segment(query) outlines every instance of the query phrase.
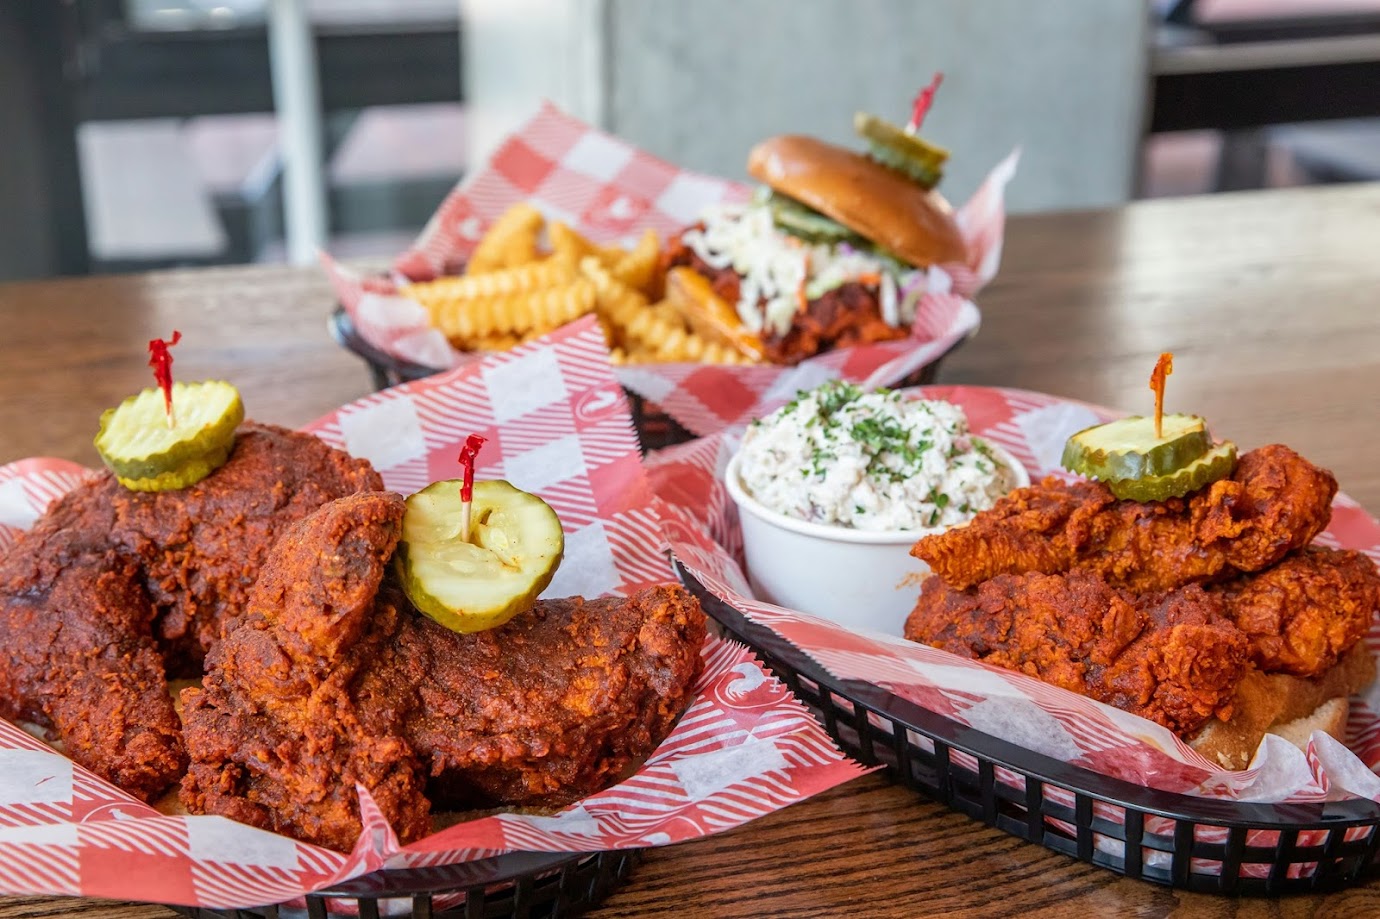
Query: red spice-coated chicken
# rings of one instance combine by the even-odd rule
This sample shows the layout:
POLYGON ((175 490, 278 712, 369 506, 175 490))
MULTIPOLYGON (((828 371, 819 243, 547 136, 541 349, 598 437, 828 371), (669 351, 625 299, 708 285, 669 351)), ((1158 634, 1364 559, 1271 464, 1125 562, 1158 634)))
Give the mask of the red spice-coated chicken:
POLYGON ((1094 572, 1076 569, 1064 575, 1001 574, 966 592, 951 589, 939 577, 928 577, 903 632, 908 639, 1028 675, 1147 718, 1182 735, 1190 734, 1214 717, 1227 718, 1248 660, 1247 638, 1226 618, 1222 599, 1193 584, 1167 593, 1139 596, 1115 590, 1094 572))
POLYGON ((562 805, 610 785, 654 750, 689 703, 705 635, 705 617, 692 597, 676 586, 653 587, 627 598, 547 600, 498 629, 470 634, 453 633, 414 612, 387 576, 384 564, 397 541, 404 502, 391 494, 364 494, 331 503, 297 526, 280 542, 254 591, 242 624, 211 652, 203 688, 183 694, 187 742, 192 764, 181 789, 182 802, 193 812, 219 814, 337 849, 351 848, 361 828, 355 785, 366 788, 405 843, 427 833, 430 806, 562 805))
POLYGON ((1317 677, 1335 665, 1343 655, 1364 636, 1380 609, 1380 575, 1374 562, 1360 552, 1310 547, 1259 573, 1243 576, 1210 589, 1224 600, 1229 617, 1245 632, 1251 643, 1252 659, 1262 671, 1287 673, 1303 677, 1317 677))
POLYGON ((108 473, 81 485, 53 504, 37 524, 0 558, 0 716, 32 721, 52 730, 73 760, 140 798, 151 799, 179 780, 185 761, 181 734, 166 682, 168 676, 199 675, 203 655, 240 611, 280 532, 321 505, 340 496, 381 487, 382 482, 366 461, 353 459, 314 437, 275 427, 245 424, 228 461, 204 480, 186 489, 153 493, 129 492, 108 473))
POLYGON ((122 556, 105 542, 112 514, 105 489, 85 485, 59 503, 0 558, 0 717, 33 722, 52 730, 72 759, 144 801, 154 798, 176 780, 186 766, 180 724, 168 692, 162 655, 152 634, 156 611, 145 589, 138 560, 122 556))
POLYGON ((951 587, 965 589, 1000 574, 1057 573, 1077 567, 1097 572, 1113 586, 1139 591, 1160 591, 1268 568, 1290 552, 1306 546, 1328 523, 1337 486, 1333 476, 1282 445, 1268 445, 1242 455, 1232 476, 1185 497, 1161 502, 1118 501, 1102 483, 1083 481, 1070 484, 1051 477, 1033 486, 1016 490, 966 525, 919 540, 911 551, 951 587))
POLYGON ((231 458, 210 476, 187 489, 150 493, 128 491, 112 481, 106 487, 116 514, 110 543, 141 562, 147 587, 160 615, 156 626, 158 638, 168 652, 172 676, 199 675, 204 656, 240 612, 278 536, 290 526, 329 501, 358 492, 382 489, 382 480, 369 463, 332 448, 314 436, 272 426, 249 423, 241 426, 231 458))

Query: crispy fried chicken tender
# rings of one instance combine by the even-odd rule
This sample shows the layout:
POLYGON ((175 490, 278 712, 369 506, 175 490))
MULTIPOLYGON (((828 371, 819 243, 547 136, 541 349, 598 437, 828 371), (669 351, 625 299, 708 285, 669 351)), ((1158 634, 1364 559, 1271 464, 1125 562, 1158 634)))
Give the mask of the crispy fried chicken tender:
POLYGON ((156 611, 145 590, 139 563, 112 550, 103 540, 111 516, 106 491, 99 482, 83 484, 60 502, 0 559, 0 716, 37 723, 53 732, 73 760, 143 800, 152 800, 179 777, 186 764, 180 724, 168 692, 163 661, 153 634, 156 611))
POLYGON ((192 765, 182 786, 181 799, 192 812, 220 814, 332 848, 349 850, 361 830, 355 786, 366 788, 405 844, 427 833, 430 802, 443 807, 564 805, 618 781, 655 749, 690 702, 707 623, 694 597, 673 585, 649 588, 628 598, 546 600, 498 629, 469 634, 452 632, 413 611, 382 564, 396 545, 403 504, 395 495, 370 494, 334 501, 289 532, 272 555, 240 625, 211 653, 203 690, 184 691, 184 717, 192 765))
POLYGON ((1312 547, 1290 556, 1263 572, 1241 577, 1212 589, 1224 599, 1228 614, 1250 639, 1254 663, 1265 672, 1282 672, 1304 677, 1317 677, 1338 663, 1343 654, 1363 637, 1380 608, 1380 575, 1374 562, 1361 553, 1312 547))
POLYGON ((167 676, 198 676, 204 654, 240 612, 280 533, 331 499, 383 486, 367 461, 354 459, 310 435, 252 423, 243 425, 227 463, 190 488, 153 493, 128 491, 107 473, 81 485, 59 500, 0 560, 0 716, 31 721, 51 730, 73 760, 140 798, 150 801, 178 781, 186 762, 180 727, 167 687, 167 676))
POLYGON ((1028 675, 1144 717, 1181 734, 1192 732, 1212 718, 1228 718, 1237 686, 1248 663, 1248 642, 1225 615, 1222 600, 1194 585, 1155 595, 1139 596, 1115 590, 1093 571, 1075 570, 1063 575, 1026 574, 997 576, 966 592, 947 587, 939 577, 928 577, 903 632, 908 639, 1028 675))
POLYGON ((1186 497, 1159 502, 1118 501, 1102 483, 1083 481, 1070 484, 1053 477, 1013 492, 964 526, 919 539, 912 551, 952 588, 967 589, 999 574, 1058 573, 1077 567, 1098 573, 1113 586, 1140 592, 1162 591, 1268 568, 1289 553, 1307 545, 1328 524, 1337 484, 1333 476, 1283 445, 1270 445, 1243 454, 1233 475, 1186 497))

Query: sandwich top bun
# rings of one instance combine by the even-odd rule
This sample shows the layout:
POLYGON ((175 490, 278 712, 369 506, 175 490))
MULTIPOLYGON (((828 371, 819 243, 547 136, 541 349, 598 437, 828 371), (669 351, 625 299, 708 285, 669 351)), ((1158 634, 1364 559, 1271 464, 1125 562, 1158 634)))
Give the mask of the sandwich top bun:
POLYGON ((1314 730, 1320 730, 1344 741, 1349 710, 1348 697, 1371 683, 1376 673, 1375 659, 1363 642, 1357 642, 1334 666, 1315 679, 1307 679, 1282 673, 1263 673, 1251 667, 1240 683, 1230 719, 1226 721, 1211 721, 1189 742, 1190 746, 1210 760, 1228 769, 1239 770, 1247 767, 1265 733, 1278 734, 1301 749, 1305 748, 1314 730))
POLYGON ((858 153, 807 136, 784 135, 764 140, 751 150, 747 168, 752 177, 822 213, 919 268, 952 261, 966 261, 967 249, 949 204, 938 192, 923 188, 906 177, 858 153))

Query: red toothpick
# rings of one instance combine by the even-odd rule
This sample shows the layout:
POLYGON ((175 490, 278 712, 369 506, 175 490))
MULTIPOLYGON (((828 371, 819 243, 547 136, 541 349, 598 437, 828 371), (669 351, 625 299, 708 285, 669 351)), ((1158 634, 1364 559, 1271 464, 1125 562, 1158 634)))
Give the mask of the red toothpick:
POLYGON ((149 341, 148 348, 150 357, 148 364, 154 371, 155 381, 164 394, 166 418, 169 428, 175 426, 175 419, 172 395, 172 374, 171 369, 173 360, 169 349, 180 341, 180 331, 174 330, 172 340, 154 339, 149 341))
POLYGON ((1155 412, 1154 416, 1155 436, 1158 441, 1162 436, 1163 402, 1166 378, 1173 372, 1173 357, 1172 353, 1167 352, 1160 355, 1150 377, 1150 388, 1155 394, 1155 412))
POLYGON ((912 105, 911 117, 906 127, 906 133, 912 135, 918 132, 933 102, 934 96, 943 80, 943 72, 936 72, 931 82, 917 93, 912 105))
POLYGON ((485 442, 485 438, 477 434, 471 434, 467 438, 458 455, 458 462, 462 465, 463 474, 460 492, 462 503, 461 531, 462 541, 470 542, 472 499, 475 460, 480 449, 485 442))

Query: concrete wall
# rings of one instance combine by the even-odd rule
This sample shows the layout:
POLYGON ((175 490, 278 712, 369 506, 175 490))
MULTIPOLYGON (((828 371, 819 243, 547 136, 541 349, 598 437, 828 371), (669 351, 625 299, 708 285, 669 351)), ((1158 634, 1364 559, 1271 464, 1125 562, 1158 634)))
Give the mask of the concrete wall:
POLYGON ((947 76, 923 134, 955 152, 942 188, 952 200, 962 201, 996 162, 1018 144, 1024 154, 1008 199, 1015 212, 1108 205, 1129 199, 1133 191, 1147 82, 1147 10, 1144 0, 561 0, 462 0, 466 98, 476 111, 477 148, 482 151, 544 96, 679 165, 731 177, 743 177, 747 151, 758 139, 777 133, 806 133, 852 144, 852 113, 862 108, 904 123, 915 91, 941 69, 947 76))
POLYGON ((746 152, 759 138, 778 133, 807 133, 852 144, 851 114, 861 108, 904 123, 915 91, 941 69, 946 78, 922 133, 954 151, 942 188, 951 199, 962 201, 1000 157, 1019 144, 1024 153, 1009 199, 1014 211, 1104 205, 1126 200, 1131 196, 1146 81, 1145 8, 1141 0, 802 0, 610 0, 610 63, 607 123, 618 134, 689 167, 729 176, 742 175, 746 152))

